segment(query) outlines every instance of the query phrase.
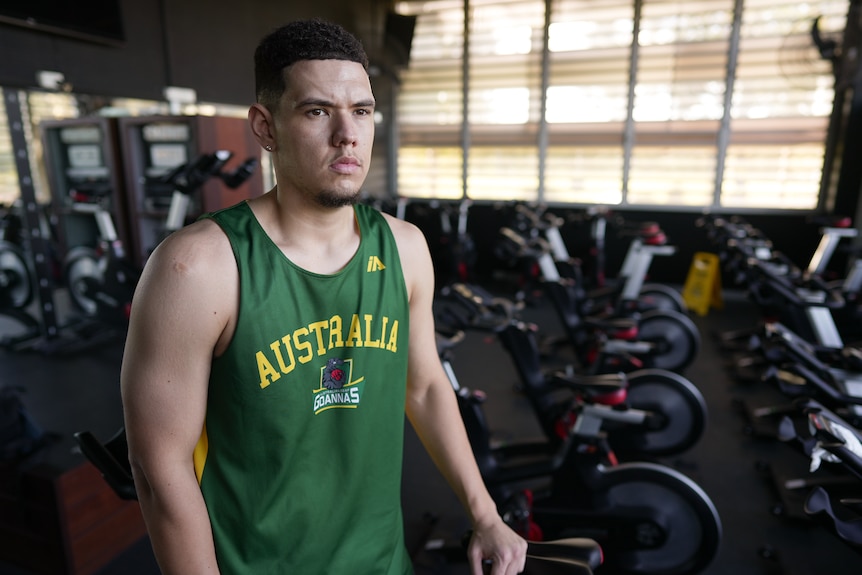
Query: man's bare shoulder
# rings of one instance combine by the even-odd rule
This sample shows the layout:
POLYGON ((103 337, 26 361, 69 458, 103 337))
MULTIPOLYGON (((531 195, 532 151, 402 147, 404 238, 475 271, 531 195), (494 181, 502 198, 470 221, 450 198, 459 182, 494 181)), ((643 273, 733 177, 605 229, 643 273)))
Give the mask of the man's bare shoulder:
POLYGON ((434 286, 434 277, 433 266, 426 238, 423 232, 414 224, 394 217, 385 213, 383 214, 391 229, 398 249, 405 281, 412 301, 415 294, 434 286))
POLYGON ((213 220, 205 219, 189 225, 175 232, 163 240, 151 255, 147 263, 147 268, 157 268, 153 271, 164 271, 168 269, 186 274, 201 273, 207 276, 217 273, 223 273, 228 269, 235 269, 233 253, 228 239, 220 227, 213 220))
POLYGON ((382 213, 389 225, 401 253, 408 254, 415 249, 427 249, 427 242, 423 232, 414 223, 399 219, 387 213, 382 213))
POLYGON ((135 292, 130 327, 130 342, 150 341, 149 345, 160 346, 160 353, 167 354, 166 348, 188 350, 196 344, 208 358, 229 339, 238 299, 238 273, 229 240, 214 221, 202 220, 176 231, 160 243, 148 260, 135 292))

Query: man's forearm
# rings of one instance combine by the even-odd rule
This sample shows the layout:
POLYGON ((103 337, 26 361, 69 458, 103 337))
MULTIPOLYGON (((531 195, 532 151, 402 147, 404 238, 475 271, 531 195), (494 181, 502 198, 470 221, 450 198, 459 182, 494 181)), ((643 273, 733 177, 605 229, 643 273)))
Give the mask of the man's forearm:
POLYGON ((408 416, 416 432, 427 452, 458 498, 474 525, 488 519, 498 517, 496 505, 488 493, 475 460, 458 408, 456 399, 449 386, 437 385, 430 388, 420 397, 415 397, 408 400, 408 416))
POLYGON ((210 575, 219 573, 208 514, 197 481, 166 481, 163 488, 154 488, 136 472, 136 487, 142 511, 156 559, 163 575, 210 575))
POLYGON ((408 416, 425 448, 461 502, 471 521, 473 532, 467 554, 472 575, 479 575, 484 572, 484 561, 492 561, 492 573, 518 573, 523 570, 527 545, 525 541, 504 523, 484 483, 467 437, 454 394, 448 385, 432 385, 425 394, 413 395, 408 401, 408 416))

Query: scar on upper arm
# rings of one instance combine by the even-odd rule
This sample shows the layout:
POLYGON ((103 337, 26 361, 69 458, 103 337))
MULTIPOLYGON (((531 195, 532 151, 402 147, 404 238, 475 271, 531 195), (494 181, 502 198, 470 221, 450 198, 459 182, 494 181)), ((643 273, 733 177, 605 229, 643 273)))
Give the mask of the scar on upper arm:
POLYGON ((176 258, 173 261, 173 269, 180 274, 185 274, 189 270, 189 266, 184 262, 176 258))

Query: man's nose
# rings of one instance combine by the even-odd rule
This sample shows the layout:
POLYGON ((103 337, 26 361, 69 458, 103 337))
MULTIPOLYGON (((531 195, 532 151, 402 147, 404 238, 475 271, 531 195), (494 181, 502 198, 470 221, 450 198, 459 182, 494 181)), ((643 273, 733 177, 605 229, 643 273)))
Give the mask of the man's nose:
POLYGON ((358 135, 358 131, 351 113, 338 113, 333 116, 334 121, 333 130, 333 145, 340 147, 346 145, 352 145, 356 143, 358 135))

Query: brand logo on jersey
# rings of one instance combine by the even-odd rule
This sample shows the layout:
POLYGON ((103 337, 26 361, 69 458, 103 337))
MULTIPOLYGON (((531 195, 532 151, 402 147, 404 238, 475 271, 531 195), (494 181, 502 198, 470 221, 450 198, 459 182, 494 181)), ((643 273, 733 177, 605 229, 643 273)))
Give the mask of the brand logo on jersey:
POLYGON ((352 381, 353 359, 329 358, 325 365, 321 367, 320 386, 314 392, 313 411, 315 415, 327 410, 337 408, 345 408, 354 409, 359 406, 364 385, 364 376, 352 381))
POLYGON ((368 261, 367 268, 367 272, 374 272, 384 270, 385 266, 380 259, 376 256, 370 256, 368 261))

